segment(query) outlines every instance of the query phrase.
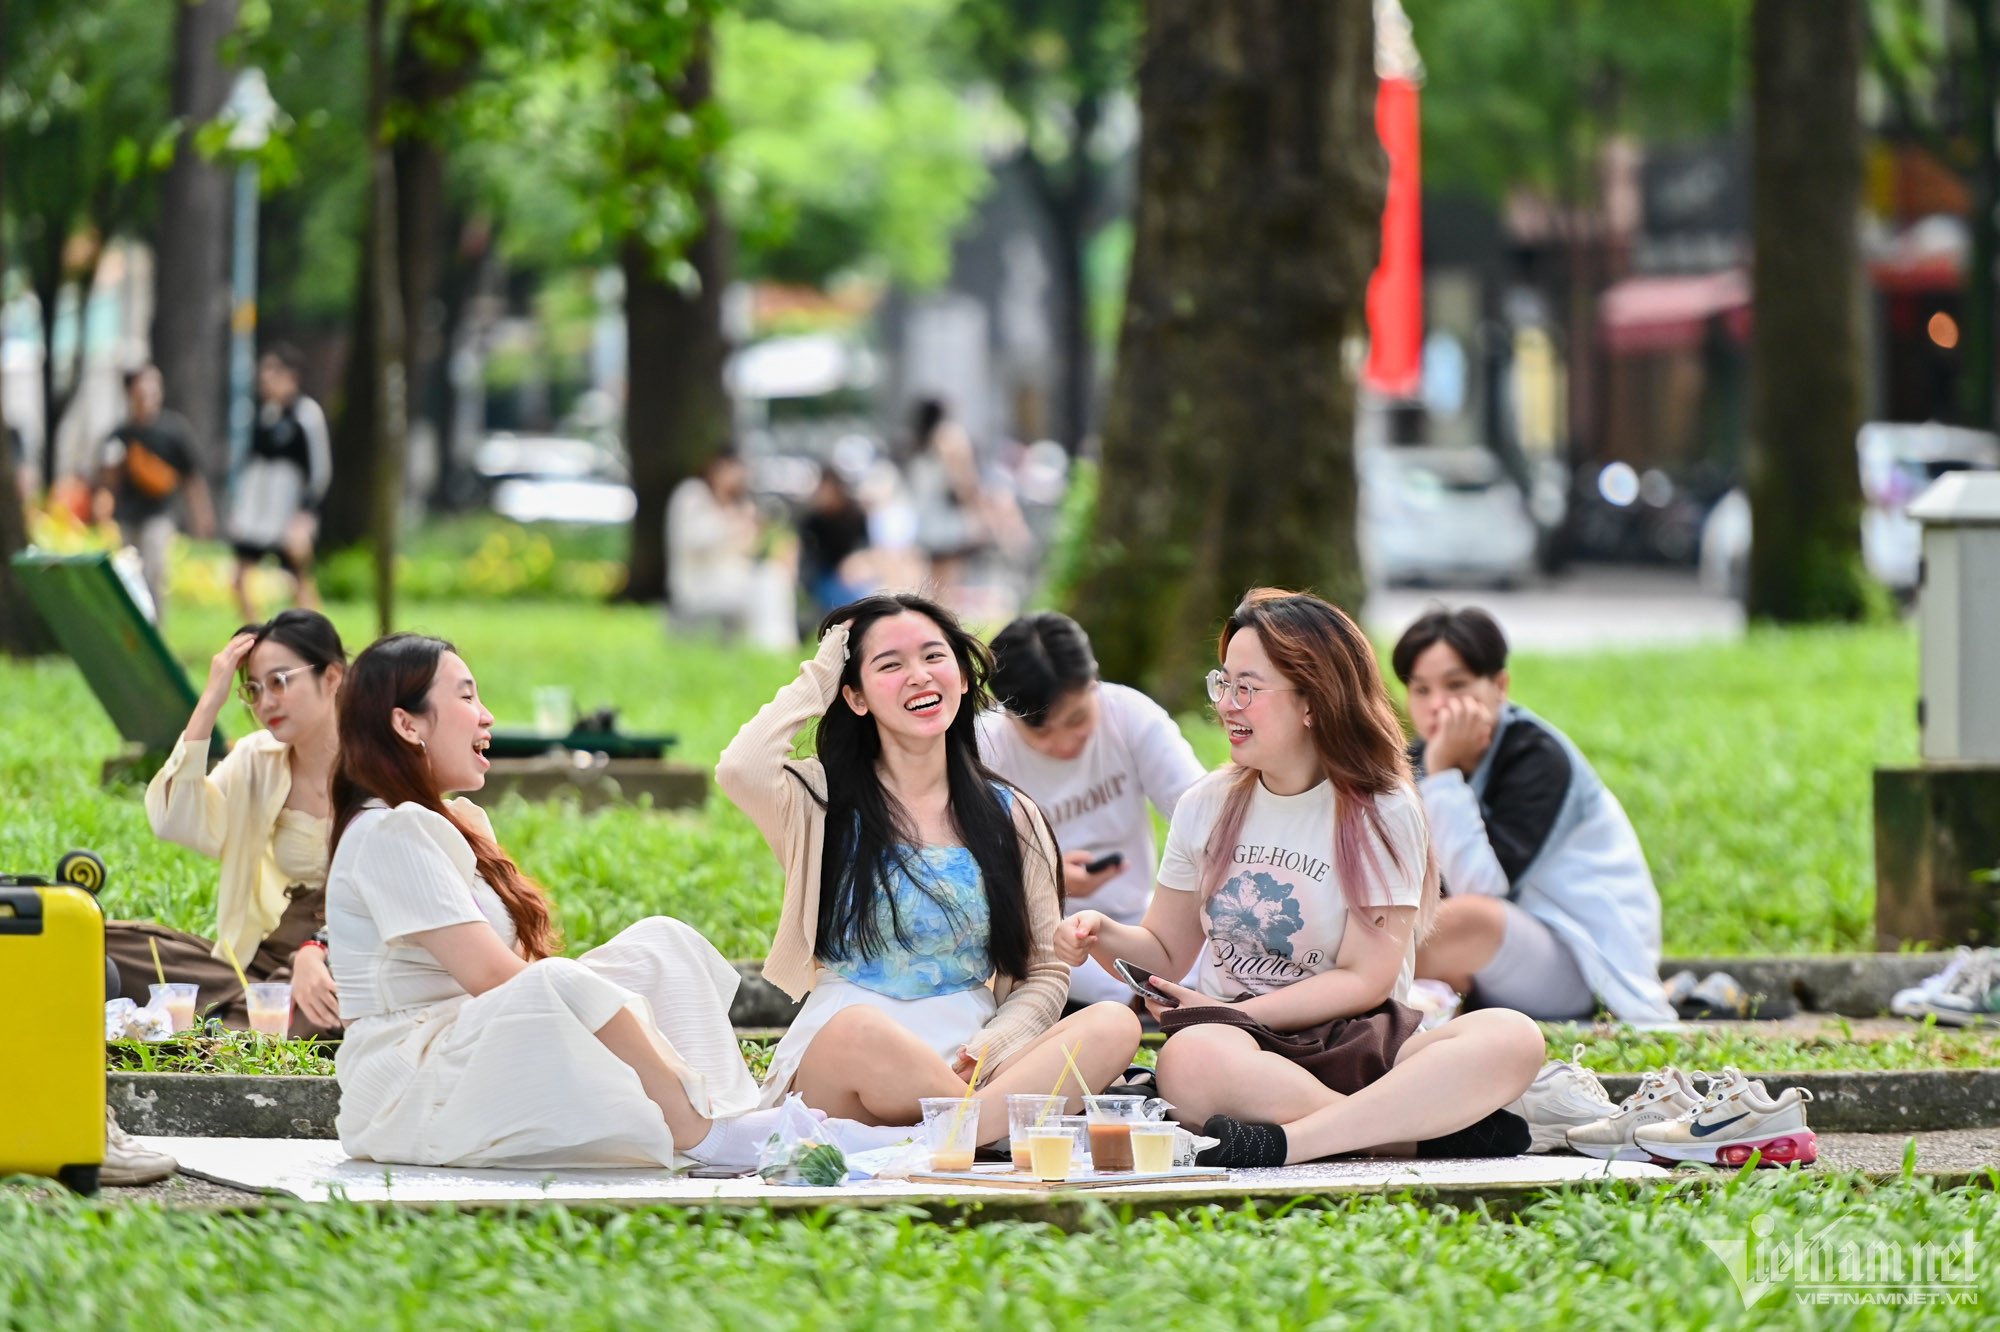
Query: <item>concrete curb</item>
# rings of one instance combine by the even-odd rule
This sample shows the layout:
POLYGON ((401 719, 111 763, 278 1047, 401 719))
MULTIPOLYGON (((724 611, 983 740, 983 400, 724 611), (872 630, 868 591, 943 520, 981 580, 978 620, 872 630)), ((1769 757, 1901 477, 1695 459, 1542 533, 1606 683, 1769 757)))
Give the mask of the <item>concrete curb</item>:
MULTIPOLYGON (((1876 953, 1868 954, 1687 958, 1663 960, 1662 979, 1684 969, 1703 977, 1716 970, 1731 974, 1749 993, 1795 1001, 1802 1010, 1865 1017, 1886 1013, 1893 994, 1941 971, 1949 959, 1939 953, 1876 953)), ((733 1025, 750 1028, 782 1028, 790 1025, 800 1006, 762 976, 762 962, 746 960, 733 963, 742 980, 731 1011, 733 1025)))
MULTIPOLYGON (((331 1139, 338 1106, 338 1086, 332 1077, 135 1073, 109 1074, 110 1103, 127 1132, 156 1136, 298 1138, 331 1139)), ((2000 1069, 1962 1069, 1760 1074, 1773 1095, 1794 1085, 1810 1090, 1815 1098, 1808 1115, 1814 1129, 1831 1132, 1888 1133, 2000 1127, 2000 1069)), ((1614 1100, 1630 1094, 1640 1081, 1636 1075, 1608 1075, 1600 1078, 1614 1100)))

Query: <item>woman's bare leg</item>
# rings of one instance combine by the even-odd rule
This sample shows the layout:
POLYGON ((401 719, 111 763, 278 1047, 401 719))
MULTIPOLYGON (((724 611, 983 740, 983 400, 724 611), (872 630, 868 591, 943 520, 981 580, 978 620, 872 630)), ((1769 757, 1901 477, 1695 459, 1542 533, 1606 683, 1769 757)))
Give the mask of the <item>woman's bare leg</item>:
MULTIPOLYGON (((808 1045, 793 1085, 811 1107, 871 1124, 912 1124, 920 1118, 920 1097, 964 1095, 966 1083, 945 1060, 887 1014, 859 1005, 837 1013, 808 1045)), ((1074 1056, 1093 1093, 1100 1090, 1127 1067, 1141 1035, 1137 1018, 1128 1007, 1110 1003, 1094 1005, 1064 1019, 990 1076, 983 1075, 978 1093, 981 1142, 994 1141, 1008 1133, 1005 1095, 1051 1090, 1064 1065, 1062 1045, 1075 1046, 1074 1056)), ((1071 1083, 1070 1099, 1079 1094, 1071 1083)))
POLYGON ((1394 1066, 1374 1083, 1300 1119, 1283 1123, 1288 1144, 1287 1164, 1355 1152, 1382 1144, 1435 1138, 1469 1126, 1520 1097, 1545 1061, 1546 1047, 1540 1029, 1527 1017, 1511 1010, 1489 1009, 1463 1015, 1440 1027, 1414 1036, 1400 1050, 1394 1066))
POLYGON ((1473 975, 1491 962, 1503 942, 1506 926, 1506 903, 1500 898, 1476 895, 1447 898, 1440 903, 1435 928, 1417 949, 1414 976, 1442 981, 1462 995, 1471 992, 1473 975))
POLYGON ((1218 1112, 1250 1122, 1288 1124, 1344 1099, 1306 1070, 1282 1056, 1262 1050, 1247 1030, 1218 1024, 1202 1024, 1183 1029, 1170 1036, 1161 1050, 1157 1068, 1161 1095, 1173 1105, 1182 1123, 1197 1128, 1218 1112))
POLYGON ((677 1073, 661 1055, 635 1015, 629 1009, 622 1009, 594 1034, 613 1054, 637 1073, 646 1094, 661 1110, 675 1142, 682 1148, 701 1143, 712 1127, 712 1121, 695 1110, 677 1073))

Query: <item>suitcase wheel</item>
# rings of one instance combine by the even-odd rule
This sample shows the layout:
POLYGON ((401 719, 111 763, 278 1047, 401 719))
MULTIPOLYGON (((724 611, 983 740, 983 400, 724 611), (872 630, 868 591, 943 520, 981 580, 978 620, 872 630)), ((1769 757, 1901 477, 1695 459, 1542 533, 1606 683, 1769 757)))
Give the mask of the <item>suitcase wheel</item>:
POLYGON ((100 1167, 95 1165, 72 1165, 59 1168, 57 1181, 79 1195, 88 1196, 98 1193, 100 1167))
POLYGON ((56 866, 56 879, 84 889, 94 894, 102 889, 108 873, 103 862, 95 853, 84 850, 72 850, 62 857, 56 866))

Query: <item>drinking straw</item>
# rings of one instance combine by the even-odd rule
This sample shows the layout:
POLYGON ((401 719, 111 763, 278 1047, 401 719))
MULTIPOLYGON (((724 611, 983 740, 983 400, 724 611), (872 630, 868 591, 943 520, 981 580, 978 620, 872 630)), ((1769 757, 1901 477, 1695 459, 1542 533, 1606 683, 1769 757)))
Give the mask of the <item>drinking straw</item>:
POLYGON ((1071 1055, 1072 1047, 1060 1046, 1065 1059, 1065 1066, 1059 1072, 1057 1080, 1051 1092, 1038 1113, 1034 1122, 1034 1128, 1042 1126, 1071 1072, 1074 1067, 1071 1055))
POLYGON ((225 939, 221 941, 227 959, 234 970, 244 991, 246 1002, 248 1001, 250 984, 244 971, 239 962, 229 941, 225 939))
POLYGON ((1089 1084, 1075 1064, 1071 1052, 1072 1048, 1080 1048, 1080 1040, 1075 1047, 1064 1047, 1063 1051, 1067 1066, 1067 1070, 1079 1084, 1080 1095, 1089 1095, 1089 1084))
POLYGON ((149 936, 149 943, 160 984, 164 987, 167 983, 157 946, 157 940, 149 936))
POLYGON ((976 1089, 987 1047, 982 1044, 982 1049, 975 1058, 975 1064, 968 1082, 967 1090, 961 1100, 953 1118, 948 1137, 951 1142, 956 1142, 960 1123, 967 1112, 976 1089))

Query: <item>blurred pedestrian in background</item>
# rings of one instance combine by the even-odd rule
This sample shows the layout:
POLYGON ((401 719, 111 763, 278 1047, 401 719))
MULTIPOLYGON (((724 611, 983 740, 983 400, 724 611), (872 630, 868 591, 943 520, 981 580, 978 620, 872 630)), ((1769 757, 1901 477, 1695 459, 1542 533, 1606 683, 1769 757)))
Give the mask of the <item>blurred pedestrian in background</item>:
POLYGON ((799 581, 810 604, 810 619, 816 622, 832 609, 859 599, 876 587, 867 558, 870 536, 868 514, 834 466, 821 465, 818 481, 798 524, 799 550, 799 581))
POLYGON ((798 643, 792 562, 770 557, 770 545, 750 492, 748 467, 733 450, 725 448, 712 457, 700 475, 683 480, 670 497, 667 521, 670 621, 680 628, 712 623, 727 637, 740 636, 759 648, 787 648, 798 643))
POLYGON ((163 622, 169 547, 175 530, 172 501, 184 492, 194 535, 205 539, 215 532, 215 517, 209 489, 198 467, 191 427, 181 415, 162 410, 163 384, 158 367, 146 362, 126 374, 127 417, 108 435, 100 455, 100 468, 91 508, 95 521, 116 521, 122 542, 138 549, 154 621, 163 622))
POLYGON ((282 343, 266 352, 258 366, 258 391, 261 402, 246 457, 234 483, 227 533, 237 556, 231 583, 245 621, 258 620, 246 586, 247 571, 274 557, 295 579, 295 598, 300 606, 316 609, 318 601, 312 570, 318 507, 331 481, 331 452, 327 421, 319 404, 301 391, 299 353, 282 343))

